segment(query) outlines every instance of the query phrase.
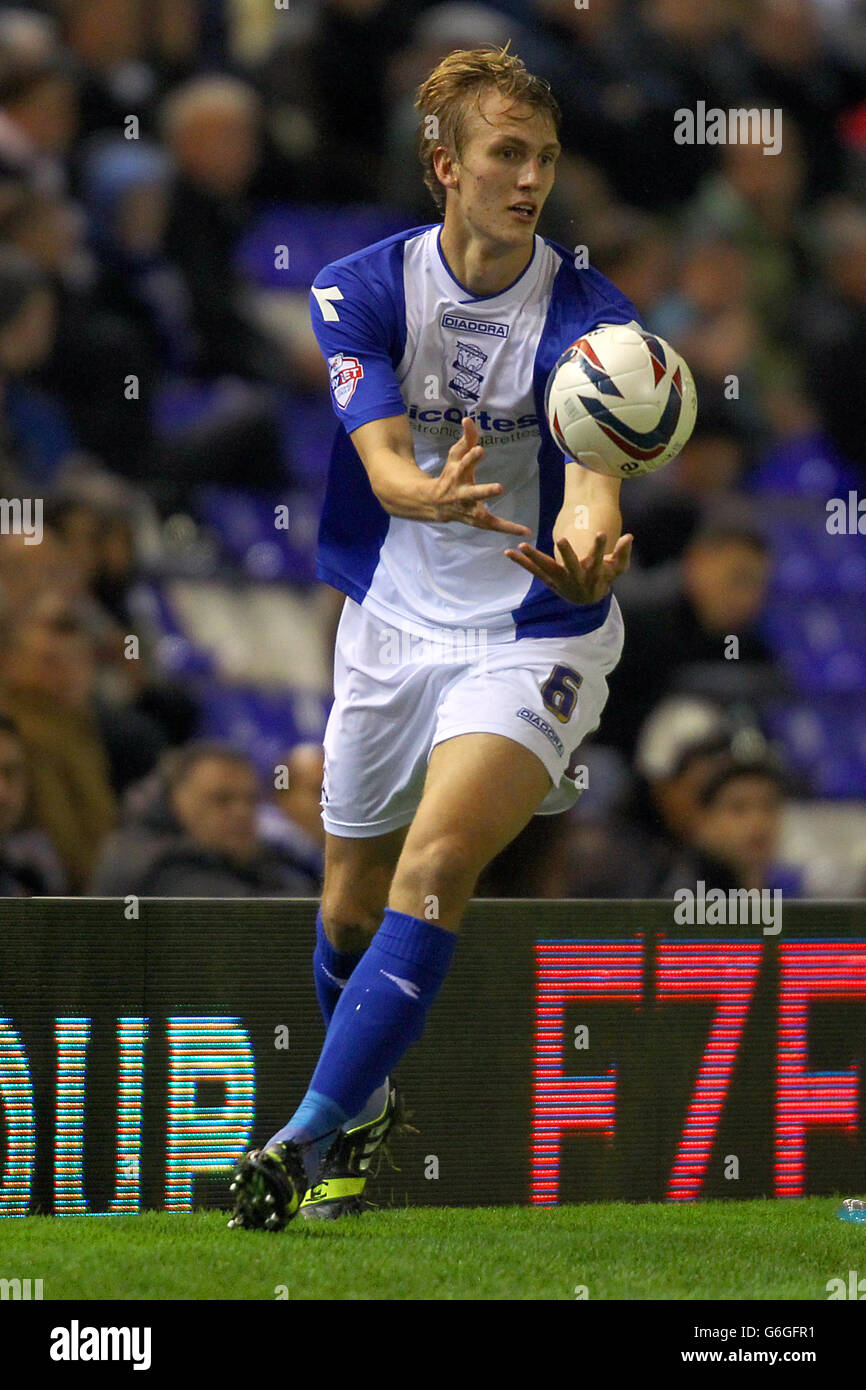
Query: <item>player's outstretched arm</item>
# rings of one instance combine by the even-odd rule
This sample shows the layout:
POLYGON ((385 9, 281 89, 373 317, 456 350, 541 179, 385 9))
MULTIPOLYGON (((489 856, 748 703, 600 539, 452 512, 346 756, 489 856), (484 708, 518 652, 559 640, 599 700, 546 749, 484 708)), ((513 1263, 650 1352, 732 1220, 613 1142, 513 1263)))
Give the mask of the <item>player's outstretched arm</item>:
POLYGON ((580 604, 597 602, 608 594, 616 577, 629 568, 633 538, 630 534, 621 537, 621 516, 619 506, 621 480, 592 473, 571 461, 566 467, 566 479, 563 505, 553 528, 554 543, 560 557, 560 561, 524 543, 516 550, 507 550, 505 554, 570 602, 580 604))
POLYGON ((495 530, 521 536, 532 534, 528 527, 496 517, 484 505, 483 499, 500 495, 504 489, 499 483, 479 484, 474 483, 474 470, 483 454, 475 421, 465 417, 461 437, 449 451, 444 468, 438 477, 429 477, 416 463, 408 416, 404 414, 370 422, 352 431, 351 438, 368 474, 373 491, 383 507, 391 515, 417 521, 458 521, 477 528, 495 530))

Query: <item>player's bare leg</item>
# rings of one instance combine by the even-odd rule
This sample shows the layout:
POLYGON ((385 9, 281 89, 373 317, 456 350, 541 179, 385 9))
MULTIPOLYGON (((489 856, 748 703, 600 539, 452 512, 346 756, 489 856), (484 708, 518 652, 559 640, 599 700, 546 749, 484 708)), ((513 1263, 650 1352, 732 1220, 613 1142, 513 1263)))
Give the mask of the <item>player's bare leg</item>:
POLYGON ((324 930, 329 941, 339 952, 362 953, 380 925, 394 873, 409 827, 405 827, 379 836, 352 838, 326 833, 324 877, 321 900, 321 910, 324 930))
POLYGON ((552 786, 550 776, 538 757, 530 750, 503 735, 474 732, 457 736, 435 746, 430 759, 423 797, 400 856, 388 899, 388 907, 415 917, 427 917, 449 931, 456 931, 482 871, 524 828, 552 786), (436 915, 431 915, 429 898, 435 898, 436 915))

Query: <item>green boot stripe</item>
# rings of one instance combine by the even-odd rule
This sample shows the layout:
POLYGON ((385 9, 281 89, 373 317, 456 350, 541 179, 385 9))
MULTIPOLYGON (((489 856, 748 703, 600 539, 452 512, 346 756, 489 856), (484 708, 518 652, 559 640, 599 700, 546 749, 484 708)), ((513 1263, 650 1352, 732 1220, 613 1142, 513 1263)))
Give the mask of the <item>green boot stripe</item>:
POLYGON ((306 1192, 302 1206, 311 1206, 328 1201, 341 1200, 349 1197, 362 1195, 366 1182, 366 1177, 359 1177, 324 1179, 306 1192))

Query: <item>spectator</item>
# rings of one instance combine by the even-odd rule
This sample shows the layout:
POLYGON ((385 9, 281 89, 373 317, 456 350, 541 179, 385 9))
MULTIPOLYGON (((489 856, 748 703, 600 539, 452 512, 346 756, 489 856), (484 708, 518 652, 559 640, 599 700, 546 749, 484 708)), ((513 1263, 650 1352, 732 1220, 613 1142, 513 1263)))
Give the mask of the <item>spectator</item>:
POLYGON ((769 759, 742 762, 731 756, 712 772, 698 793, 699 811, 689 831, 690 849, 674 866, 659 895, 671 897, 677 888, 692 887, 701 879, 707 888, 777 889, 793 896, 801 893, 801 872, 777 863, 786 785, 778 767, 769 759))
POLYGON ((249 392, 242 403, 213 403, 195 424, 175 429, 169 438, 155 433, 156 406, 162 386, 196 367, 196 342, 185 285, 163 253, 170 166, 163 153, 141 142, 111 141, 94 144, 84 162, 84 183, 97 261, 90 259, 81 234, 82 220, 64 198, 22 188, 0 221, 0 233, 37 263, 53 293, 57 321, 52 346, 18 394, 37 395, 45 416, 50 393, 59 399, 55 405, 69 450, 69 438, 121 475, 141 481, 166 509, 188 503, 191 486, 208 482, 280 489, 285 481, 284 462, 271 408, 249 392), (135 378, 135 393, 129 390, 131 373, 135 378))
MULTIPOLYGON (((146 475, 156 350, 141 330, 142 312, 124 315, 111 300, 109 270, 98 273, 84 241, 85 218, 65 197, 19 185, 18 196, 0 219, 0 237, 34 260, 51 284, 56 304, 56 332, 50 349, 30 381, 62 400, 77 443, 114 469, 146 475), (127 380, 134 367, 140 386, 131 398, 127 380)), ((134 286, 121 279, 125 296, 135 302, 134 286)), ((111 234, 108 222, 102 235, 111 234)))
POLYGON ((0 619, 8 623, 23 612, 33 600, 47 591, 62 595, 72 603, 76 603, 81 592, 78 572, 69 563, 68 553, 62 542, 49 531, 43 529, 41 541, 35 545, 26 534, 11 533, 0 536, 0 619))
POLYGON ((109 759, 92 693, 93 667, 91 647, 63 596, 46 593, 12 618, 5 637, 0 686, 0 709, 17 724, 26 749, 32 784, 34 819, 56 846, 73 892, 80 892, 89 878, 100 844, 115 822, 117 809, 109 759))
MULTIPOLYGON (((699 809, 699 792, 713 771, 729 757, 735 728, 719 706, 690 697, 670 697, 659 704, 640 731, 635 762, 636 776, 631 786, 607 814, 585 818, 575 811, 563 851, 562 896, 636 898, 659 896, 676 863, 681 862, 699 809)), ((589 778, 592 785, 594 765, 589 761, 589 778)))
POLYGON ((866 359, 866 208, 842 198, 825 201, 816 220, 816 238, 823 274, 807 291, 799 318, 805 342, 806 381, 831 436, 838 449, 866 475, 866 392, 864 388, 864 363, 866 359))
POLYGON ((29 794, 29 781, 26 749, 16 724, 6 716, 0 714, 0 896, 58 895, 64 893, 65 881, 58 857, 48 837, 38 828, 26 828, 29 794))
POLYGON ((56 300, 49 280, 32 260, 15 249, 0 246, 0 473, 7 496, 22 491, 41 492, 76 451, 78 444, 62 404, 47 393, 31 386, 25 378, 43 363, 51 351, 56 329, 56 300))
POLYGON ((4 44, 0 33, 0 168, 8 175, 22 176, 43 190, 56 193, 64 189, 67 182, 66 159, 70 155, 78 130, 78 91, 72 67, 63 51, 26 52, 14 41, 4 44))
POLYGON ((662 697, 680 687, 708 694, 707 682, 728 701, 754 697, 756 691, 765 694, 774 689, 771 653, 755 628, 765 600, 770 572, 770 553, 766 540, 754 529, 721 521, 706 525, 691 540, 664 593, 657 589, 644 598, 633 589, 623 607, 627 636, 622 660, 609 679, 610 697, 602 718, 600 740, 619 749, 628 759, 633 754, 639 726, 662 697))
MULTIPOLYGON (((319 158, 327 174, 327 192, 332 202, 374 201, 380 175, 388 112, 387 63, 407 39, 413 16, 413 5, 403 0, 330 0, 319 8, 317 24, 309 55, 314 91, 314 118, 320 133, 319 158), (351 120, 334 120, 334 94, 339 91, 342 110, 351 113, 351 120)), ((433 14, 442 7, 432 6, 426 13, 433 14)))
POLYGON ((566 0, 545 0, 538 6, 555 17, 565 49, 564 64, 553 83, 563 102, 563 133, 565 146, 597 161, 622 200, 648 211, 668 211, 692 195, 702 175, 717 162, 714 148, 697 143, 678 147, 672 158, 672 121, 674 111, 705 101, 708 107, 721 103, 722 91, 712 59, 731 23, 728 7, 720 0, 694 5, 691 0, 646 0, 632 6, 610 6, 607 25, 583 29, 583 11, 566 0), (582 79, 575 81, 572 54, 576 48, 582 79))
POLYGON ((259 827, 262 837, 272 844, 285 847, 298 863, 318 879, 323 874, 324 862, 325 834, 321 818, 321 796, 324 767, 324 753, 321 744, 301 743, 289 750, 284 757, 287 785, 276 790, 273 801, 267 800, 262 803, 259 815, 259 827))
POLYGON ((263 792, 256 771, 247 756, 228 745, 201 740, 165 755, 157 774, 130 797, 128 821, 105 845, 93 880, 92 891, 100 896, 217 897, 287 897, 315 895, 319 882, 284 849, 265 842, 259 834, 256 816, 263 792))
MULTIPOLYGON (((134 514, 137 500, 125 485, 105 474, 81 472, 75 481, 70 478, 45 508, 46 543, 58 538, 64 548, 69 588, 74 595, 77 612, 93 640, 99 668, 98 690, 110 704, 124 707, 127 721, 141 715, 145 746, 153 744, 153 725, 158 726, 162 740, 176 745, 191 738, 197 717, 197 704, 190 692, 162 675, 155 660, 149 633, 134 610, 130 592, 138 575, 130 513, 134 514), (138 638, 138 651, 131 659, 128 644, 130 635, 138 638)), ((136 763, 130 771, 120 771, 116 783, 120 791, 148 769, 136 763)))
POLYGON ((9 7, 0 16, 0 50, 7 59, 33 62, 52 57, 60 51, 57 22, 47 15, 36 13, 30 9, 9 7))
POLYGON ((714 235, 683 243, 677 269, 677 288, 657 305, 653 314, 653 330, 673 343, 685 357, 697 379, 700 410, 706 401, 714 406, 729 401, 731 384, 736 381, 735 404, 730 412, 752 433, 765 426, 757 365, 766 352, 765 325, 748 300, 749 264, 747 253, 730 238, 714 235))
MULTIPOLYGON (((647 569, 681 559, 689 543, 701 526, 711 520, 714 507, 737 489, 747 469, 749 456, 746 439, 737 426, 736 418, 716 400, 702 398, 694 431, 681 453, 660 473, 632 480, 623 491, 622 504, 625 529, 635 534, 631 565, 647 569)), ((635 576, 626 588, 638 582, 635 576)))
POLYGON ((674 272, 674 246, 669 229, 664 219, 615 204, 608 221, 605 238, 600 246, 593 242, 592 264, 609 278, 636 307, 645 323, 653 323, 657 305, 662 299, 674 272))
POLYGON ((81 78, 80 98, 82 138, 101 131, 123 132, 125 119, 133 112, 147 129, 158 90, 157 79, 148 50, 147 8, 144 0, 62 0, 63 37, 76 62, 81 78))
POLYGON ((761 92, 764 106, 786 108, 802 129, 808 172, 807 190, 813 198, 837 185, 844 171, 836 126, 845 108, 863 96, 862 56, 859 65, 851 39, 854 27, 849 17, 849 42, 831 58, 828 38, 823 34, 815 0, 757 0, 745 7, 742 40, 737 71, 741 87, 761 92))
POLYGON ((269 383, 286 384, 296 373, 290 349, 256 322, 234 263, 236 247, 250 215, 249 188, 261 155, 261 105, 254 89, 239 79, 213 76, 196 78, 176 89, 163 105, 162 120, 164 139, 179 171, 174 185, 166 246, 168 256, 182 274, 191 301, 194 325, 200 340, 199 370, 210 378, 230 374, 269 383))

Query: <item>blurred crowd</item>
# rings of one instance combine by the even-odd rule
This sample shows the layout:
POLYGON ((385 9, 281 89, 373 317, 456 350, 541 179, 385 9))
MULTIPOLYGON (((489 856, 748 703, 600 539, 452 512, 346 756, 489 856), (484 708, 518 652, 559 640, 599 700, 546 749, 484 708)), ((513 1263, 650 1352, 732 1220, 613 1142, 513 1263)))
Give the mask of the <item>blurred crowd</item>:
POLYGON ((308 330, 261 314, 236 254, 245 231, 273 205, 387 206, 406 227, 436 220, 415 155, 415 87, 450 49, 506 43, 551 84, 563 110, 563 154, 541 232, 569 248, 578 247, 633 300, 646 323, 681 349, 698 379, 699 424, 683 455, 660 474, 624 486, 624 525, 636 535, 634 566, 618 588, 628 638, 600 730, 587 747, 587 789, 574 814, 536 819, 486 873, 478 891, 505 896, 664 897, 685 882, 809 891, 802 872, 779 857, 785 804, 804 793, 760 725, 762 700, 786 691, 759 624, 775 559, 751 494, 755 471, 774 450, 800 440, 866 479, 866 0, 502 0, 488 4, 394 0, 56 0, 41 0, 0 11, 0 498, 45 499, 42 535, 0 527, 0 894, 315 896, 322 877, 321 746, 296 743, 269 782, 242 747, 202 737, 195 685, 167 676, 134 603, 149 534, 188 512, 195 490, 213 483, 278 496, 297 479, 281 423, 288 399, 323 397, 328 375, 308 330), (757 145, 674 144, 674 111, 751 106, 783 111, 782 149, 770 157, 757 145), (184 389, 211 392, 186 428, 161 428, 160 400, 184 389), (723 642, 737 638, 735 660, 723 660, 723 642))

